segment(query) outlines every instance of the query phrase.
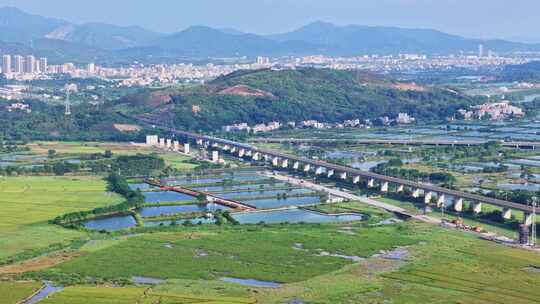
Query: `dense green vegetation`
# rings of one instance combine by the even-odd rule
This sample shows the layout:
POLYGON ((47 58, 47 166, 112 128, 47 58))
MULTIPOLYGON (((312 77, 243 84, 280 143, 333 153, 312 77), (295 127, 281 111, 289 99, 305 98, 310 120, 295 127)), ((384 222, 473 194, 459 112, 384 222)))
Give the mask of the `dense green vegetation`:
POLYGON ((531 82, 540 81, 540 61, 534 61, 519 65, 510 65, 505 67, 501 73, 501 80, 510 82, 515 81, 524 81, 531 82))
POLYGON ((13 102, 5 100, 0 100, 0 139, 37 140, 80 140, 91 141, 95 140, 114 141, 133 141, 138 139, 142 142, 143 134, 138 132, 122 132, 114 128, 113 124, 123 124, 131 122, 112 111, 106 109, 102 106, 86 104, 74 105, 72 108, 72 115, 68 116, 64 115, 65 111, 63 105, 53 105, 39 101, 25 101, 25 103, 30 105, 32 109, 31 114, 24 111, 17 111, 9 112, 4 108, 13 102))
POLYGON ((452 174, 445 172, 435 172, 429 173, 418 171, 420 170, 402 168, 403 162, 399 159, 392 159, 386 163, 382 163, 378 165, 372 169, 373 172, 385 175, 390 176, 405 178, 412 180, 419 180, 442 184, 451 187, 452 184, 456 182, 456 178, 452 174))
MULTIPOLYGON (((346 119, 373 119, 383 116, 395 117, 399 112, 406 112, 422 121, 441 120, 453 116, 457 109, 468 107, 480 101, 443 88, 423 88, 416 90, 400 90, 394 81, 369 75, 358 75, 354 72, 319 69, 299 69, 278 71, 269 70, 249 71, 239 71, 219 78, 207 85, 175 92, 168 90, 160 92, 149 92, 125 98, 119 101, 119 108, 126 104, 138 107, 141 112, 147 111, 150 105, 155 105, 161 93, 165 99, 171 97, 173 101, 163 103, 153 113, 152 117, 164 123, 172 120, 177 127, 195 130, 215 130, 224 125, 243 122, 251 124, 274 121, 286 122, 313 119, 326 122, 340 122, 346 119)), ((134 107, 129 107, 130 112, 134 112, 134 107)))

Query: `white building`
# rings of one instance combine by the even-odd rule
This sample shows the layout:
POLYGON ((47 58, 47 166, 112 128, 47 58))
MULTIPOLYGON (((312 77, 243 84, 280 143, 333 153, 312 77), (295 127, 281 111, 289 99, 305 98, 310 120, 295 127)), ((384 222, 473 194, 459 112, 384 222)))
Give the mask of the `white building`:
POLYGON ((146 144, 150 146, 157 146, 159 142, 159 139, 157 135, 147 135, 146 138, 146 144))

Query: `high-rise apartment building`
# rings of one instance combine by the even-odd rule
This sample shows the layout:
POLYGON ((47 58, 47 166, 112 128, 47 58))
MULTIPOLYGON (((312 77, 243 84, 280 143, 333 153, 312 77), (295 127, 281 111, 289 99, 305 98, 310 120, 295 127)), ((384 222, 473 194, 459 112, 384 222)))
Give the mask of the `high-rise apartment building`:
POLYGON ((481 43, 478 48, 478 57, 480 58, 484 57, 484 47, 481 43))
POLYGON ((11 74, 12 70, 11 65, 11 55, 5 55, 3 56, 2 65, 2 73, 5 74, 11 74))
POLYGON ((25 64, 25 73, 34 73, 35 71, 36 63, 35 57, 31 55, 27 56, 26 55, 25 64))
POLYGON ((95 71, 95 64, 93 63, 89 63, 87 66, 87 71, 89 74, 93 74, 95 71))
POLYGON ((39 69, 41 73, 47 73, 48 67, 48 62, 47 58, 43 57, 39 59, 39 69))
POLYGON ((14 72, 20 74, 24 73, 24 57, 20 55, 15 55, 14 58, 14 72))

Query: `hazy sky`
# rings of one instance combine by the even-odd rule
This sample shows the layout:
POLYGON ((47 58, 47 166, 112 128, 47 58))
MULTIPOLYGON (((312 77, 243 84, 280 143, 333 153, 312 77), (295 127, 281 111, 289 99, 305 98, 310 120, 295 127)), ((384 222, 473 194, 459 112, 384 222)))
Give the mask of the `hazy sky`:
POLYGON ((124 25, 137 25, 161 32, 172 32, 181 30, 191 25, 206 25, 216 27, 230 27, 250 32, 264 34, 288 31, 312 21, 323 20, 338 24, 383 25, 405 27, 434 28, 447 32, 477 38, 495 38, 534 39, 540 41, 540 0, 534 0, 0 0, 0 6, 14 6, 32 13, 59 18, 78 23, 93 21, 124 25))

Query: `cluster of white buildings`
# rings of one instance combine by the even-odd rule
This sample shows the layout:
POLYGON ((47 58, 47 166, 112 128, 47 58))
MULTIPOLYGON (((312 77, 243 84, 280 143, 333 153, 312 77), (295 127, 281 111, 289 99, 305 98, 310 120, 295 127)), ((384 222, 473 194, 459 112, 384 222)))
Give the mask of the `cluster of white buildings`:
POLYGON ((491 103, 487 103, 474 107, 469 111, 462 109, 458 110, 458 113, 466 120, 477 119, 481 119, 488 118, 492 120, 500 120, 516 118, 522 118, 526 115, 522 108, 510 105, 508 101, 502 101, 504 102, 491 103))
MULTIPOLYGON (((254 126, 250 126, 246 122, 232 125, 223 126, 221 131, 228 132, 242 132, 253 133, 274 131, 286 126, 293 129, 333 129, 356 128, 370 128, 374 124, 369 120, 352 119, 350 120, 346 120, 340 123, 321 122, 316 120, 308 120, 297 122, 292 121, 285 124, 285 125, 279 122, 272 122, 265 124, 258 124, 254 126)), ((406 113, 399 113, 395 119, 391 119, 387 117, 380 118, 389 124, 393 122, 400 124, 409 124, 414 122, 415 118, 406 113)))
POLYGON ((6 107, 6 110, 9 112, 18 111, 16 110, 23 111, 29 113, 32 111, 30 105, 22 103, 14 103, 6 107))
POLYGON ((247 123, 243 123, 231 125, 223 126, 222 129, 225 132, 246 132, 250 133, 269 132, 280 129, 283 125, 279 122, 274 122, 276 121, 265 124, 257 124, 253 126, 249 126, 247 123))

